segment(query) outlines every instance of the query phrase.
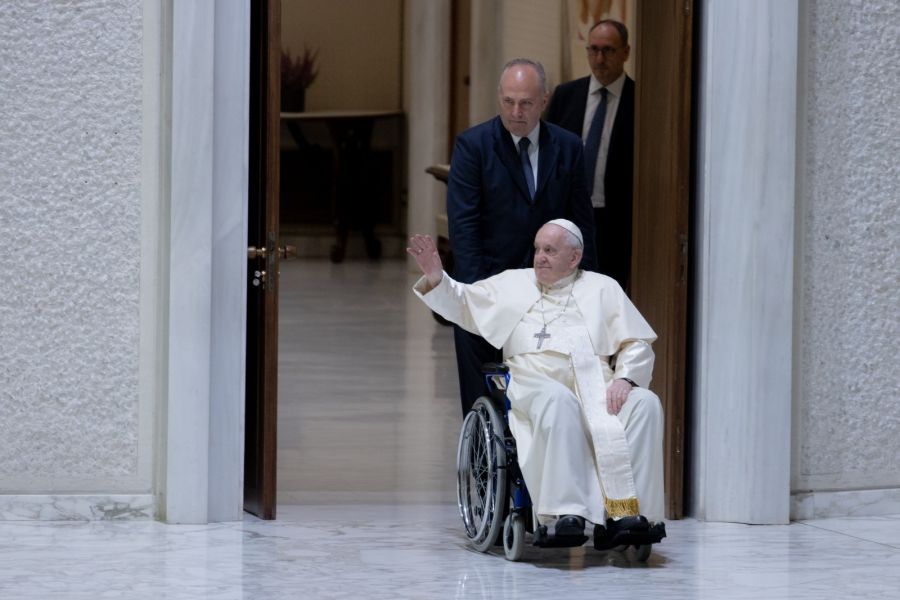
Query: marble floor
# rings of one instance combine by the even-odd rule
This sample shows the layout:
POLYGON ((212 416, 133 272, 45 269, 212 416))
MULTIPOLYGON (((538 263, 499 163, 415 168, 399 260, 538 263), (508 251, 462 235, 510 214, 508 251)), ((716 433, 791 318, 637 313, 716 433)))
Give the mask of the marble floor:
POLYGON ((280 398, 278 519, 265 522, 248 515, 240 522, 205 525, 168 525, 152 521, 44 522, 0 522, 0 600, 63 599, 383 599, 541 598, 766 599, 900 599, 900 516, 814 520, 782 526, 753 526, 685 520, 668 522, 668 536, 646 563, 635 562, 630 556, 584 548, 565 550, 527 550, 523 562, 511 564, 499 553, 479 554, 467 549, 454 504, 453 458, 459 417, 450 331, 436 323, 409 291, 413 278, 401 261, 357 262, 300 261, 283 265, 280 398))
POLYGON ((455 497, 455 454, 461 417, 451 328, 438 325, 427 308, 410 291, 415 279, 402 261, 348 261, 335 266, 325 259, 284 263, 282 270, 279 333, 279 395, 278 504, 322 502, 393 504, 397 502, 442 502, 455 497))

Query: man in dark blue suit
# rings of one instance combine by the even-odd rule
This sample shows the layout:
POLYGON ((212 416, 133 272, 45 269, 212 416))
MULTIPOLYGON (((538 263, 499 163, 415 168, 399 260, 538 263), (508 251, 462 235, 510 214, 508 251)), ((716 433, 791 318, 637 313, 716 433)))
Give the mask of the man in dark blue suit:
MULTIPOLYGON (((539 120, 548 100, 546 77, 539 62, 518 58, 504 66, 499 83, 500 116, 466 130, 457 137, 453 153, 448 184, 447 209, 454 262, 453 277, 462 283, 472 283, 509 269, 526 268, 532 265, 534 235, 543 224, 555 218, 565 218, 575 222, 585 235, 583 269, 596 270, 592 211, 587 192, 582 143, 576 135, 539 120)), ((454 331, 463 413, 467 413, 477 397, 486 393, 480 366, 486 362, 501 362, 502 354, 482 339, 454 326, 454 331)))
POLYGON ((630 54, 627 28, 616 20, 603 20, 594 25, 588 35, 587 57, 593 75, 559 85, 554 92, 546 119, 584 138, 589 194, 594 211, 597 257, 599 271, 616 279, 623 289, 628 289, 632 242, 632 221, 634 104, 635 82, 624 73, 624 65, 630 54), (591 128, 598 113, 602 117, 596 125, 594 145, 592 151, 591 128))

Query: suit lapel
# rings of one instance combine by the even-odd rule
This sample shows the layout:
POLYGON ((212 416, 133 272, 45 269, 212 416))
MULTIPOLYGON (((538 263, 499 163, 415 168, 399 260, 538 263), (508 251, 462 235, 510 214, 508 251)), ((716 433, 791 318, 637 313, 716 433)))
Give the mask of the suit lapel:
POLYGON ((555 170, 557 162, 559 150, 556 138, 550 133, 548 125, 541 121, 539 138, 538 179, 536 190, 535 198, 538 198, 555 170))
POLYGON ((572 125, 573 125, 572 131, 581 138, 584 125, 584 119, 590 82, 590 75, 579 80, 575 95, 574 102, 572 103, 573 109, 572 125))
POLYGON ((511 134, 504 128, 499 117, 496 116, 493 129, 494 147, 494 151, 508 171, 516 185, 523 195, 524 199, 528 200, 530 197, 523 169, 517 152, 512 140, 511 134))
POLYGON ((634 92, 634 83, 632 79, 626 75, 626 78, 621 95, 610 135, 609 154, 612 155, 620 146, 624 128, 633 128, 634 92))

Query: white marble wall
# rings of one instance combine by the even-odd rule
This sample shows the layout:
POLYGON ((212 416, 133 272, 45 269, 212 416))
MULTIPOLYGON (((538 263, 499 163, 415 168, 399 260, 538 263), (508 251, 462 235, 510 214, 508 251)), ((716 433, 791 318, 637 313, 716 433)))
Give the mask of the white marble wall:
POLYGON ((213 123, 214 9, 213 0, 200 0, 189 3, 174 3, 172 10, 171 85, 171 147, 168 151, 171 176, 170 193, 170 234, 168 268, 167 416, 164 423, 165 447, 164 505, 160 508, 165 519, 175 522, 205 522, 208 492, 209 399, 211 332, 212 209, 213 163, 213 123))
POLYGON ((193 523, 241 519, 243 490, 244 359, 248 166, 247 160, 249 88, 249 0, 199 1, 173 4, 171 19, 171 144, 167 151, 170 174, 170 234, 168 257, 167 395, 165 413, 165 450, 162 456, 161 517, 172 523, 193 523))
POLYGON ((250 0, 219 0, 216 4, 215 26, 214 151, 213 159, 212 272, 210 403, 209 472, 207 521, 241 520, 243 512, 244 423, 247 271, 246 251, 248 230, 247 217, 248 193, 249 94, 250 36, 249 20, 250 0))
POLYGON ((900 319, 900 66, 900 5, 892 0, 869 0, 857 3, 814 1, 803 3, 801 39, 801 102, 798 213, 795 436, 792 486, 796 493, 794 512, 795 517, 900 513, 900 370, 897 359, 900 319))
POLYGON ((8 0, 0 8, 0 94, 0 235, 5 255, 0 264, 0 492, 16 496, 0 496, 0 519, 27 505, 24 514, 47 514, 34 502, 43 497, 50 508, 64 495, 93 489, 103 494, 147 494, 152 486, 152 399, 139 394, 142 210, 142 0, 60 2, 8 0))
POLYGON ((794 184, 796 111, 797 2, 766 0, 748 2, 707 1, 702 3, 698 100, 697 201, 695 215, 695 316, 693 373, 694 416, 692 445, 694 462, 690 484, 692 513, 703 519, 755 523, 782 523, 788 521, 789 497, 794 229, 794 184))

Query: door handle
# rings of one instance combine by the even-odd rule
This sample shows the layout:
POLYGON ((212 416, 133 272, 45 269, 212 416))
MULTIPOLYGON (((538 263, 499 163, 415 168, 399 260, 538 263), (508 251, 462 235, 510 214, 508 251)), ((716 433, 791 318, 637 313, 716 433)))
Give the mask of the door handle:
POLYGON ((248 259, 265 258, 267 251, 265 247, 261 247, 249 246, 248 249, 248 259))
POLYGON ((278 251, 281 259, 286 260, 290 260, 298 258, 297 247, 294 245, 286 245, 282 247, 279 247, 278 251))

